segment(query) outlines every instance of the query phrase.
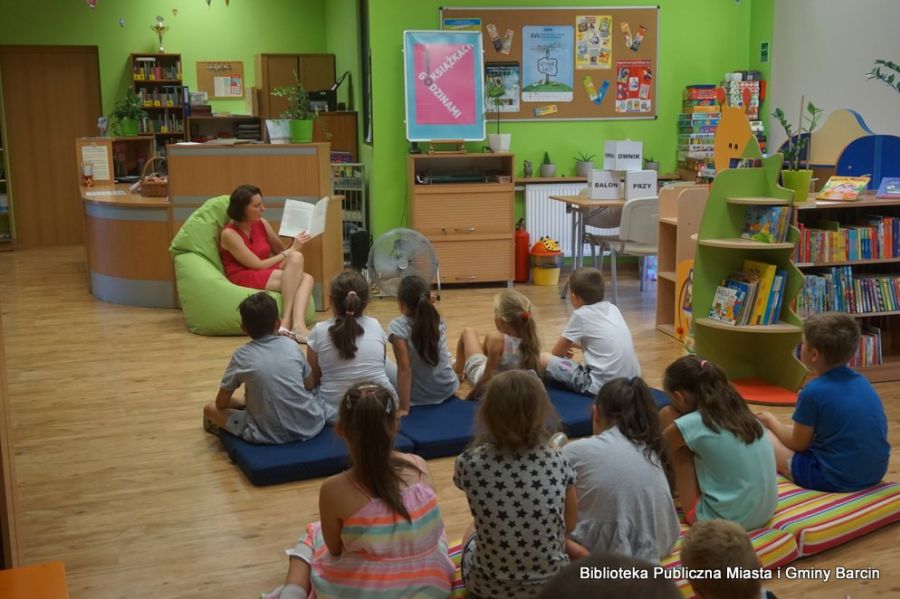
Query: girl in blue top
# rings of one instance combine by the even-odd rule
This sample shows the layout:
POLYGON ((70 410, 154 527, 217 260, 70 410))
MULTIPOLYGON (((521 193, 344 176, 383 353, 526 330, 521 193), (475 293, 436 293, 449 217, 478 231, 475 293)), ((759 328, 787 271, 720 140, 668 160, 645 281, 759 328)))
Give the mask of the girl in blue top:
POLYGON ((775 478, 775 456, 772 444, 763 427, 728 380, 723 370, 711 362, 692 356, 685 356, 672 363, 665 371, 663 385, 673 404, 660 410, 660 419, 664 437, 670 448, 675 475, 675 485, 688 523, 719 518, 737 522, 749 530, 763 526, 773 516, 777 502, 777 486, 775 478))
POLYGON ((446 347, 446 335, 447 325, 433 304, 433 298, 428 283, 420 276, 407 276, 402 279, 398 288, 398 305, 402 315, 391 321, 388 327, 388 338, 392 345, 398 369, 389 368, 388 374, 398 394, 401 415, 408 413, 410 405, 420 405, 440 403, 452 396, 459 386, 459 382, 450 362, 450 354, 446 347))

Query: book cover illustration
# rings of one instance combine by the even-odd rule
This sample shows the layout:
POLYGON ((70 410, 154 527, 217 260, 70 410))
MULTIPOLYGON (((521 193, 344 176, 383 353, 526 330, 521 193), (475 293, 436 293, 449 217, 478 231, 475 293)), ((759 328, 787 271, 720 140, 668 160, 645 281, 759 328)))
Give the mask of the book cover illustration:
POLYGON ((822 200, 836 200, 851 201, 859 199, 860 194, 865 191, 870 179, 869 176, 852 177, 842 176, 831 176, 815 198, 822 200))
POLYGON ((739 237, 765 243, 779 243, 784 241, 787 233, 789 209, 785 207, 761 206, 749 206, 746 211, 744 229, 739 237))
POLYGON ((879 186, 876 196, 877 198, 888 199, 900 199, 900 178, 896 177, 884 177, 879 186))
POLYGON ((740 314, 745 295, 743 291, 721 285, 717 287, 709 314, 709 318, 733 325, 735 325, 740 314))

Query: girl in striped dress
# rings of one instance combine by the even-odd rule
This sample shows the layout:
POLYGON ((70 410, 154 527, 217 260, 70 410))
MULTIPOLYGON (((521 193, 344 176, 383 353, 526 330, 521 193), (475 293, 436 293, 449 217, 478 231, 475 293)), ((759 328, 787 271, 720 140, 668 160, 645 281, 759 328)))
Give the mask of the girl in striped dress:
POLYGON ((326 480, 321 487, 319 499, 321 522, 308 525, 306 535, 289 551, 289 569, 285 584, 263 598, 268 599, 292 599, 346 597, 370 597, 379 599, 410 598, 446 598, 449 594, 454 567, 448 555, 443 523, 433 486, 425 462, 417 456, 392 451, 393 441, 397 428, 397 406, 392 394, 375 383, 358 383, 347 391, 339 405, 337 432, 346 440, 352 464, 350 469, 326 480))

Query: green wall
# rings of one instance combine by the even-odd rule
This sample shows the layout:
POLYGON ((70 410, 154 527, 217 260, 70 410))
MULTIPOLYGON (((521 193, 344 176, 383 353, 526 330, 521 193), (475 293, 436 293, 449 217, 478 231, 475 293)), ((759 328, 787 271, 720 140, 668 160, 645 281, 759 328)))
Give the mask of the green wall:
MULTIPOLYGON (((157 47, 157 36, 150 28, 158 14, 171 26, 164 38, 166 52, 181 53, 185 84, 196 90, 196 60, 243 60, 247 88, 255 83, 255 54, 267 52, 326 52, 326 2, 331 5, 339 0, 234 0, 226 7, 223 0, 213 0, 210 6, 201 0, 169 0, 98 0, 93 12, 83 0, 0 0, 0 44, 64 45, 97 45, 99 52, 103 110, 107 115, 129 86, 128 55, 132 52, 153 52, 157 47), (126 22, 123 28, 118 23, 123 16, 126 22), (179 10, 173 17, 172 8, 179 10)), ((219 100, 213 102, 214 111, 246 113, 245 100, 219 100)))
MULTIPOLYGON (((753 0, 751 6, 751 14, 749 38, 749 69, 761 71, 764 79, 768 85, 771 81, 771 69, 774 57, 774 34, 775 0, 753 0), (769 42, 769 59, 767 63, 761 63, 760 58, 760 47, 762 42, 769 42)), ((768 112, 767 103, 763 101, 760 112, 763 123, 768 124, 768 112)), ((767 94, 771 91, 767 88, 767 94)))
MULTIPOLYGON (((691 83, 718 83, 726 71, 748 68, 750 35, 751 3, 747 1, 737 4, 730 0, 659 0, 659 62, 656 70, 658 119, 654 121, 607 121, 520 123, 501 124, 501 131, 513 134, 511 150, 516 154, 517 170, 521 172, 523 158, 539 163, 545 150, 549 152, 561 174, 574 174, 574 155, 580 151, 601 154, 603 140, 629 138, 644 141, 644 154, 658 159, 664 172, 674 170, 677 138, 676 117, 680 110, 682 88, 691 83)), ((544 0, 368 0, 373 58, 374 140, 370 169, 370 191, 373 203, 373 228, 375 234, 405 223, 406 207, 405 175, 408 144, 404 137, 403 115, 402 32, 407 29, 438 29, 440 5, 465 6, 547 6, 554 3, 544 0)), ((597 0, 566 0, 565 6, 597 6, 597 0)), ((648 5, 647 0, 617 0, 616 5, 648 5)))

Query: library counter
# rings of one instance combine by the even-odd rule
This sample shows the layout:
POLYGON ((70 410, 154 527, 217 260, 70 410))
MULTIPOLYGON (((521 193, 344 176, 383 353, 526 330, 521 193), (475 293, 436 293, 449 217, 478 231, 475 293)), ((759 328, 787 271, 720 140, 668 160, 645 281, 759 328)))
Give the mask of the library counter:
POLYGON ((127 184, 79 187, 84 209, 84 227, 89 289, 94 296, 101 300, 113 303, 146 307, 170 308, 175 306, 174 293, 174 273, 168 249, 171 238, 170 229, 170 203, 168 197, 152 198, 129 193, 127 184))

